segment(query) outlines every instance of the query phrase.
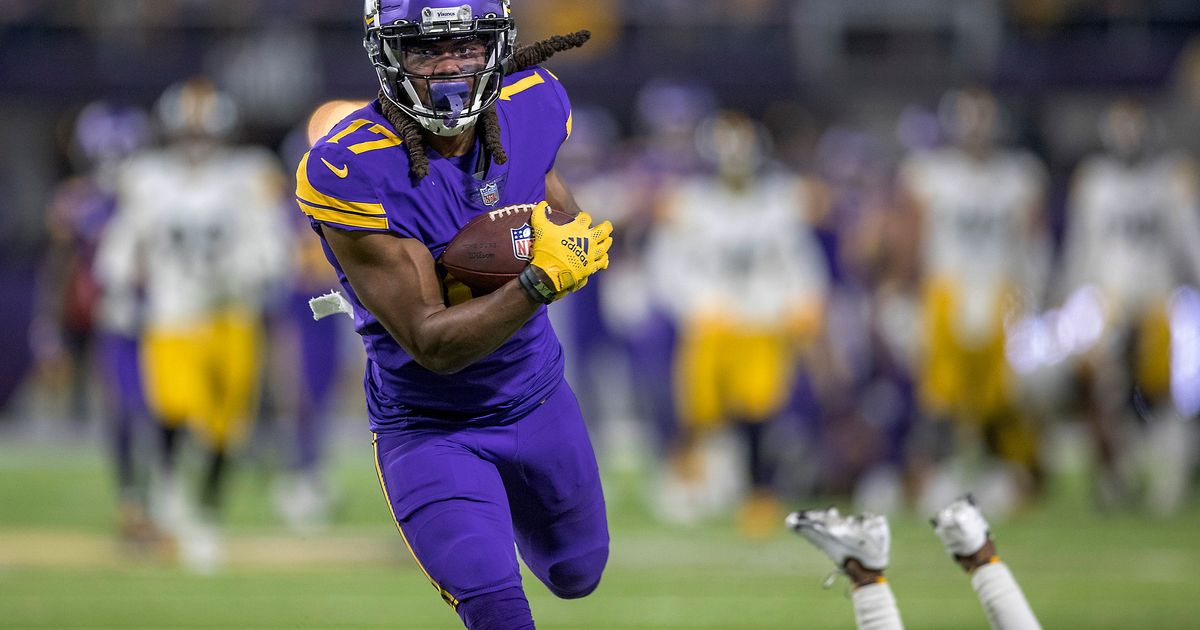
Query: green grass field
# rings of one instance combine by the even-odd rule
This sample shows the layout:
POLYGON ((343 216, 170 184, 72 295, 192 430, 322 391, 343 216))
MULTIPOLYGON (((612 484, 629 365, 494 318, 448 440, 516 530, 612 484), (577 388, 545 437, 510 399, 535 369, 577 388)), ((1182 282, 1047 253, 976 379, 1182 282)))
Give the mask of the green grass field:
MULTIPOLYGON (((457 617, 438 597, 409 557, 391 523, 376 482, 368 443, 339 454, 336 471, 344 493, 339 524, 321 537, 295 536, 278 525, 270 511, 269 474, 251 467, 239 470, 236 497, 228 515, 228 569, 213 577, 192 576, 162 560, 126 557, 115 544, 112 489, 106 465, 95 449, 0 446, 0 628, 459 628, 457 617)), ((638 479, 629 474, 608 477, 613 552, 601 589, 582 601, 558 601, 526 573, 526 584, 539 628, 853 628, 852 610, 841 580, 829 591, 819 586, 831 565, 814 550, 785 532, 769 542, 746 542, 724 522, 681 531, 656 524, 642 506, 638 479)), ((1059 484, 1052 489, 1053 500, 1004 525, 997 536, 1003 558, 1011 565, 1045 628, 1194 628, 1200 626, 1200 509, 1164 521, 1132 516, 1098 516, 1089 509, 1079 484, 1059 484)), ((987 628, 967 579, 948 561, 923 518, 894 517, 891 582, 908 628, 987 628)))

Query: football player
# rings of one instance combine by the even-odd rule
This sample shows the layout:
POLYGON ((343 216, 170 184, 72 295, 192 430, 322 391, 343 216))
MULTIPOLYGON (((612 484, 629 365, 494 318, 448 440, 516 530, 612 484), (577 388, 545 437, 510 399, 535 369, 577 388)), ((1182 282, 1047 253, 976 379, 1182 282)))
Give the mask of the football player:
POLYGON ((117 179, 117 213, 105 233, 100 255, 106 260, 107 290, 116 295, 144 292, 141 361, 149 411, 162 423, 164 480, 159 517, 179 536, 184 563, 202 572, 217 568, 220 560, 215 524, 230 455, 244 438, 255 409, 259 381, 261 303, 282 274, 285 252, 279 240, 265 236, 282 233, 282 173, 274 156, 264 149, 228 145, 238 115, 233 101, 205 79, 194 79, 169 87, 157 104, 158 119, 169 141, 167 148, 140 153, 125 165, 117 179), (201 486, 202 515, 193 519, 174 467, 182 429, 195 433, 207 453, 208 465, 201 486))
POLYGON ((1155 146, 1152 117, 1140 103, 1119 99, 1103 114, 1100 129, 1105 152, 1087 158, 1078 168, 1068 204, 1062 289, 1065 296, 1084 291, 1094 294, 1103 328, 1096 343, 1085 353, 1081 371, 1087 393, 1087 418, 1096 438, 1102 469, 1097 488, 1102 507, 1112 507, 1128 498, 1134 487, 1127 468, 1138 441, 1132 423, 1117 421, 1137 409, 1144 415, 1158 473, 1151 471, 1147 499, 1154 510, 1170 513, 1185 498, 1191 446, 1187 426, 1171 402, 1171 375, 1172 333, 1169 315, 1172 294, 1183 282, 1197 280, 1196 252, 1200 246, 1196 173, 1189 159, 1155 146))
POLYGON ((342 121, 300 161, 296 195, 353 305, 355 324, 368 352, 364 385, 380 483, 401 536, 432 584, 468 628, 534 628, 515 552, 552 593, 565 599, 587 596, 598 586, 609 551, 606 511, 596 461, 574 394, 563 379, 563 351, 548 322, 545 306, 584 286, 589 276, 607 267, 611 224, 593 225, 554 170, 555 156, 572 129, 571 106, 557 77, 538 65, 555 53, 580 46, 590 37, 585 31, 517 47, 508 0, 366 0, 366 52, 382 87, 378 98, 342 121), (491 293, 447 305, 435 260, 470 219, 493 210, 533 204, 531 262, 519 276, 491 293), (547 205, 576 215, 564 226, 549 223, 547 205))
MULTIPOLYGON (((1046 177, 1043 166, 1030 154, 997 146, 999 107, 994 97, 983 89, 950 92, 943 100, 940 113, 952 146, 912 154, 902 163, 898 177, 902 197, 918 215, 924 336, 919 399, 937 437, 926 441, 936 461, 955 442, 950 433, 982 436, 990 452, 1009 465, 993 468, 985 482, 989 490, 1015 498, 1033 488, 1038 475, 1037 445, 1031 423, 1019 410, 1005 353, 1005 320, 1036 304, 1044 269, 1034 263, 1042 259, 1047 246, 1042 210, 1046 177)), ((926 488, 925 510, 933 510, 958 492, 955 480, 940 474, 926 488)))
POLYGON ((906 448, 917 414, 910 351, 915 307, 912 266, 905 255, 908 241, 902 230, 906 219, 895 211, 889 164, 879 138, 856 130, 834 127, 823 134, 817 146, 817 163, 822 182, 829 190, 828 211, 814 220, 815 230, 828 262, 832 282, 824 320, 826 324, 818 340, 815 368, 808 373, 819 412, 812 421, 808 461, 820 461, 821 477, 813 481, 834 492, 854 490, 856 506, 888 514, 901 497, 902 475, 907 472, 906 448))
MULTIPOLYGON (((675 324, 662 296, 656 294, 648 260, 650 243, 662 217, 663 200, 675 181, 703 170, 694 139, 698 123, 715 113, 715 94, 702 82, 652 79, 637 89, 634 113, 634 134, 629 144, 629 153, 620 160, 622 167, 610 183, 620 189, 621 213, 611 217, 616 227, 621 255, 607 272, 598 292, 604 318, 620 345, 625 362, 638 368, 628 370, 633 415, 644 424, 652 439, 646 441, 653 455, 666 454, 673 446, 679 431, 672 391, 674 346, 676 339, 675 324)), ((669 505, 671 488, 664 487, 664 499, 651 502, 655 509, 669 505)))
POLYGON ((73 410, 80 421, 85 379, 91 375, 89 346, 95 345, 105 396, 118 489, 120 530, 122 540, 139 548, 157 542, 160 537, 148 514, 145 462, 148 423, 137 361, 137 301, 134 295, 118 295, 104 290, 104 261, 97 254, 102 234, 115 212, 114 177, 123 161, 149 141, 150 121, 144 110, 96 101, 83 108, 75 121, 71 155, 80 161, 81 173, 60 185, 53 196, 47 218, 51 245, 39 279, 36 314, 31 335, 37 359, 44 365, 71 365, 73 410))
POLYGON ((675 360, 675 391, 681 429, 672 467, 682 483, 677 496, 695 495, 697 506, 681 508, 680 517, 701 516, 714 474, 705 469, 699 449, 705 438, 727 423, 735 423, 747 442, 746 460, 750 492, 739 513, 739 523, 744 533, 757 538, 774 532, 781 512, 772 489, 773 466, 764 431, 790 400, 799 358, 798 350, 811 340, 820 323, 829 276, 826 264, 808 219, 825 196, 814 182, 771 169, 766 134, 754 121, 737 112, 721 112, 700 126, 697 139, 716 175, 687 177, 668 195, 667 217, 654 238, 650 268, 656 270, 656 292, 668 301, 680 331, 675 360))
MULTIPOLYGON (((326 260, 319 239, 313 238, 306 214, 293 211, 288 222, 293 240, 287 295, 273 321, 280 324, 273 333, 280 339, 271 344, 274 364, 267 374, 271 379, 269 386, 282 393, 278 398, 291 421, 279 425, 288 470, 275 484, 275 508, 289 526, 303 533, 309 533, 327 524, 337 497, 336 489, 326 474, 329 404, 346 366, 342 356, 343 330, 332 320, 315 321, 308 302, 313 296, 327 293, 338 286, 338 278, 326 260)), ((325 135, 347 115, 365 105, 365 101, 333 100, 322 104, 285 139, 281 151, 290 163, 296 163, 318 139, 325 135)))
MULTIPOLYGON (((600 451, 605 451, 602 437, 613 429, 609 421, 622 411, 616 405, 631 398, 631 391, 622 396, 614 393, 614 388, 629 388, 632 369, 625 367, 614 369, 615 362, 625 361, 625 354, 618 351, 622 337, 618 335, 602 300, 608 282, 613 281, 616 262, 602 277, 593 278, 585 289, 576 292, 572 299, 549 311, 551 322, 566 350, 567 374, 579 400, 594 440, 601 440, 600 451)), ((597 107, 577 107, 573 113, 573 129, 570 141, 563 146, 556 162, 556 171, 571 184, 573 195, 581 207, 609 206, 608 219, 616 227, 621 225, 633 203, 633 192, 623 168, 626 164, 617 121, 607 110, 597 107)))

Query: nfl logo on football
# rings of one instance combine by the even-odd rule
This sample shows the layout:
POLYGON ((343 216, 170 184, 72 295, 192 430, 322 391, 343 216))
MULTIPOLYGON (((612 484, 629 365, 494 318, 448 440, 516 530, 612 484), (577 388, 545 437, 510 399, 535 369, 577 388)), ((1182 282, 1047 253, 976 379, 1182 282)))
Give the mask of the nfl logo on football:
POLYGON ((483 186, 479 191, 481 196, 482 201, 485 205, 490 207, 496 205, 500 198, 498 186, 498 182, 492 181, 483 186))
POLYGON ((517 259, 524 260, 531 260, 532 229, 528 223, 518 228, 511 228, 514 255, 517 259))

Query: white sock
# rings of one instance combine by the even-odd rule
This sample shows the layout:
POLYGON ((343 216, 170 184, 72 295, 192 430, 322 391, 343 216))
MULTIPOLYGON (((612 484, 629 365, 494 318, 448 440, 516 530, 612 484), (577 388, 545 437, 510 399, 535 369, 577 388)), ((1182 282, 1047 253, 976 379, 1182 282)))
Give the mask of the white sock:
POLYGON ((1040 630, 1040 625, 1009 568, 1004 563, 996 561, 977 568, 970 579, 993 630, 1040 630))
POLYGON ((889 585, 885 581, 853 589, 852 598, 857 626, 859 630, 903 630, 903 626, 895 599, 889 585))

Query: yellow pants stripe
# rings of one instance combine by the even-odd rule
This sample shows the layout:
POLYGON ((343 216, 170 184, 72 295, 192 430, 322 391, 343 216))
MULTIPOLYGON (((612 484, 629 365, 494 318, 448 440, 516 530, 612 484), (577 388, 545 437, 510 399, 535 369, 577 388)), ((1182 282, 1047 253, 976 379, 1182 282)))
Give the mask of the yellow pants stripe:
POLYGON ((429 573, 423 565, 408 540, 396 516, 382 473, 377 444, 378 436, 373 433, 372 445, 379 482, 397 529, 414 560, 430 582, 439 593, 443 600, 453 608, 457 609, 459 600, 442 587, 429 573))

